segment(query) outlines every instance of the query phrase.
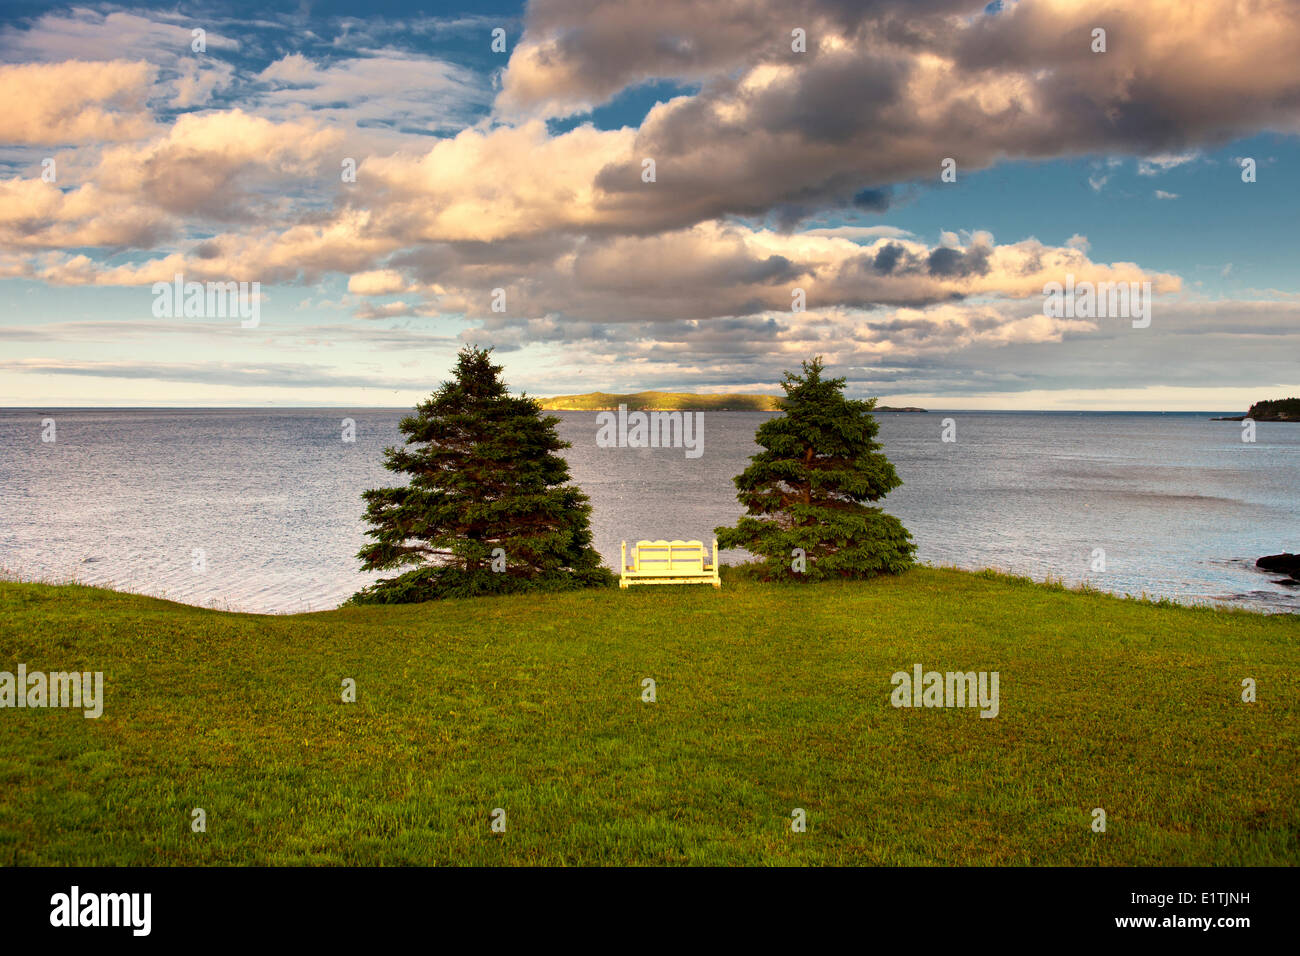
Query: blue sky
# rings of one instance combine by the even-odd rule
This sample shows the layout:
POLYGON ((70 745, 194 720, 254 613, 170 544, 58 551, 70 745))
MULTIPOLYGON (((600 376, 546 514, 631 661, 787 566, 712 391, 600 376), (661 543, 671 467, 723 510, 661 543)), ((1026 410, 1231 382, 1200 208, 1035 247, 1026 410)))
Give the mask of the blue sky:
POLYGON ((1300 13, 1266 1, 1172 18, 1159 2, 1099 18, 1083 3, 1025 0, 990 11, 960 0, 925 3, 738 2, 714 22, 677 0, 645 5, 548 0, 531 4, 7 5, 0 21, 0 93, 14 106, 0 126, 0 405, 411 405, 439 383, 464 343, 495 345, 513 386, 537 394, 645 388, 768 392, 800 358, 822 353, 855 394, 939 408, 1243 409, 1253 400, 1300 393, 1300 285, 1296 279, 1300 13), (224 316, 158 317, 156 284, 180 272, 193 282, 259 282, 259 324, 248 329, 224 316), (1151 284, 1150 327, 1117 316, 1047 317, 1042 287, 1069 275, 1082 281, 1151 284), (941 182, 940 163, 956 158, 957 182, 941 182), (1089 49, 1095 26, 1107 29, 1107 50, 1089 49), (1242 157, 1255 161, 1256 181, 1242 182, 1242 157), (791 50, 792 28, 805 30, 806 50, 791 50), (206 50, 189 48, 193 29, 205 29, 206 50), (491 49, 495 28, 505 30, 505 52, 491 49), (790 309, 797 288, 808 307, 790 309))

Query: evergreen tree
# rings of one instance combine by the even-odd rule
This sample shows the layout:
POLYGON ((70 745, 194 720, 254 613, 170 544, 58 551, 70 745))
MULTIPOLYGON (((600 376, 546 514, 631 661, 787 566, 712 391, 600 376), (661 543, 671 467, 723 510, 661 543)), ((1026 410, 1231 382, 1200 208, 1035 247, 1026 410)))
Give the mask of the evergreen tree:
POLYGON ((903 483, 877 443, 878 424, 870 413, 876 400, 848 400, 843 394, 845 378, 822 378, 823 362, 820 357, 802 363, 802 376, 786 371, 782 384, 787 396, 780 402, 782 413, 759 426, 754 440, 764 449, 751 457, 751 464, 735 479, 740 503, 748 510, 735 526, 714 529, 723 548, 742 548, 761 558, 761 575, 764 579, 804 580, 868 577, 884 573, 899 573, 911 566, 914 544, 900 520, 866 503, 878 501, 903 483))
POLYGON ((365 570, 413 569, 393 578, 382 579, 353 597, 353 603, 396 603, 527 590, 558 590, 611 584, 614 578, 591 545, 589 499, 570 480, 567 462, 555 452, 570 446, 554 431, 559 418, 541 415, 540 405, 531 397, 510 395, 488 350, 471 347, 461 350, 453 376, 398 425, 406 444, 385 449, 385 468, 410 476, 407 485, 364 491, 370 542, 358 554, 365 570))

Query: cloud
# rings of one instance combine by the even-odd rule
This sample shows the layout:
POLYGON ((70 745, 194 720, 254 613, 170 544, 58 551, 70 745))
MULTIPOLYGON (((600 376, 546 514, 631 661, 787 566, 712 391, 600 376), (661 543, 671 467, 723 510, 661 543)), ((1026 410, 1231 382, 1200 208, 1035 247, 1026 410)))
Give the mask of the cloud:
MULTIPOLYGON (((881 211, 889 206, 899 183, 937 181, 937 159, 955 153, 961 170, 981 168, 1006 157, 1046 158, 1111 150, 1136 152, 1148 168, 1171 168, 1197 154, 1188 143, 1266 127, 1295 128, 1300 112, 1300 79, 1290 67, 1300 36, 1300 11, 1260 1, 1224 28, 1236 42, 1208 58, 1207 14, 1167 19, 1159 4, 1116 12, 1112 34, 1126 39, 1102 57, 1088 50, 1085 8, 1027 0, 991 16, 964 2, 870 3, 854 6, 811 0, 789 7, 760 0, 735 3, 707 26, 684 0, 623 4, 546 0, 529 5, 526 28, 506 70, 501 99, 531 111, 559 97, 598 101, 648 78, 699 79, 699 89, 653 107, 638 128, 600 130, 586 124, 555 134, 537 118, 514 125, 480 124, 435 141, 413 134, 390 152, 365 153, 366 136, 390 146, 406 125, 451 122, 458 101, 483 92, 445 63, 386 48, 321 64, 300 53, 283 54, 257 72, 243 107, 180 116, 160 140, 109 149, 90 177, 101 190, 125 194, 138 179, 138 203, 193 221, 185 233, 237 219, 357 221, 374 245, 437 253, 437 244, 549 238, 559 248, 579 236, 640 236, 679 231, 732 216, 769 217, 784 230, 828 210, 881 211), (310 179, 345 150, 360 162, 357 181, 344 191, 310 179), (794 22, 809 31, 808 53, 793 53, 786 38, 794 22), (656 160, 656 182, 641 177, 645 158, 656 160)), ((181 98, 204 96, 190 59, 173 65, 181 98)), ((940 251, 931 266, 940 271, 960 265, 940 251)), ((129 36, 153 37, 141 22, 132 19, 129 36)), ((94 17, 78 15, 59 24, 93 26, 94 17)), ((206 82, 209 93, 224 81, 217 73, 206 82)), ((162 24, 170 45, 177 26, 162 24)))
MULTIPOLYGON (((617 382, 640 388, 721 388, 779 382, 781 372, 811 354, 823 354, 837 373, 846 368, 853 394, 923 394, 951 396, 1034 393, 1030 407, 1047 407, 1039 393, 1083 394, 1092 390, 1146 388, 1203 388, 1208 381, 1222 388, 1258 388, 1260 382, 1289 382, 1295 378, 1294 349, 1300 346, 1300 303, 1223 301, 1185 302, 1160 298, 1150 328, 1135 330, 1124 320, 1056 320, 1043 317, 1040 302, 967 303, 814 315, 777 315, 701 323, 609 326, 530 320, 525 328, 501 330, 500 339, 514 344, 543 342, 554 346, 557 376, 572 368, 595 369, 585 387, 605 387, 617 382), (1207 347, 1193 350, 1186 337, 1204 339, 1207 347), (1270 346, 1262 351, 1254 339, 1266 335, 1270 346), (1182 356, 1179 362, 1167 361, 1171 352, 1182 356), (1099 339, 1110 347, 1098 352, 1099 339)), ((473 328, 462 334, 464 340, 492 343, 496 334, 473 328)))
MULTIPOLYGON (((954 156, 961 175, 1007 160, 1089 157, 1090 185, 1099 193, 1129 156, 1144 176, 1178 168, 1231 137, 1300 129, 1300 7, 1263 0, 1210 0, 1191 9, 1165 0, 1104 10, 1110 52, 1090 52, 1094 8, 1061 0, 1021 0, 992 14, 968 0, 734 0, 703 17, 688 0, 533 0, 493 101, 491 75, 408 49, 402 31, 483 30, 486 24, 313 19, 306 11, 242 24, 212 18, 205 57, 189 51, 189 18, 163 9, 143 16, 78 8, 0 31, 0 79, 8 110, 0 122, 16 157, 0 182, 0 276, 37 279, 52 285, 145 286, 183 272, 190 278, 285 283, 347 280, 348 292, 320 290, 377 335, 409 316, 444 315, 508 349, 535 344, 601 368, 618 362, 647 381, 699 374, 718 384, 775 380, 793 357, 822 348, 886 381, 937 382, 960 366, 953 388, 1028 388, 1043 381, 1047 345, 1077 364, 1052 369, 1070 381, 1113 375, 1086 345, 1118 334, 1112 323, 1045 318, 1039 298, 1045 281, 1151 281, 1163 297, 1181 302, 1179 278, 1132 263, 1095 261, 1083 235, 1055 247, 1021 233, 1000 244, 977 228, 931 239, 874 220, 938 181, 940 159, 954 156), (663 81, 664 99, 620 129, 557 122, 651 81, 663 81), (60 150, 57 184, 31 177, 44 150, 60 150), (343 157, 358 161, 356 183, 339 180, 343 157), (807 53, 790 50, 793 28, 807 30, 807 53), (494 288, 506 289, 507 313, 490 311, 494 288), (791 313, 792 289, 804 289, 808 311, 791 313), (645 159, 655 160, 655 182, 642 179, 645 159)), ((1184 310, 1182 327, 1131 340, 1150 368, 1164 358, 1149 342, 1212 341, 1231 333, 1184 310)), ((1269 320, 1239 309, 1242 334, 1286 345, 1291 314, 1269 320)), ((1141 376, 1142 364, 1127 356, 1115 366, 1141 376)))
POLYGON ((152 204, 174 214, 220 219, 254 215, 250 199, 261 185, 313 176, 326 156, 332 157, 343 136, 339 131, 327 128, 312 119, 276 123, 237 108, 232 110, 179 115, 165 137, 141 145, 119 146, 106 150, 93 177, 108 190, 137 195, 139 202, 152 204))
POLYGON ((402 301, 388 303, 364 305, 355 311, 355 317, 363 319, 382 319, 414 315, 418 314, 417 307, 402 301))
POLYGON ((92 183, 64 190, 42 179, 0 179, 0 247, 30 249, 61 249, 83 247, 121 247, 150 248, 174 233, 174 225, 164 213, 147 205, 109 193, 92 183))
POLYGON ((601 3, 590 0, 533 0, 527 5, 524 34, 511 53, 496 106, 503 115, 564 115, 585 111, 610 99, 622 89, 656 79, 703 81, 759 62, 770 63, 792 58, 792 29, 804 29, 810 53, 838 50, 870 20, 904 27, 910 17, 939 19, 955 12, 976 12, 983 4, 969 0, 870 0, 854 4, 797 0, 757 0, 730 3, 711 11, 707 21, 701 18, 698 6, 686 1, 601 3))
MULTIPOLYGON (((76 159, 60 162, 57 182, 17 178, 0 181, 0 247, 38 249, 99 247, 148 249, 181 233, 184 220, 257 222, 260 218, 282 218, 286 207, 285 192, 313 188, 310 182, 323 159, 335 151, 342 135, 311 120, 277 123, 237 110, 182 114, 163 136, 141 142, 105 146, 91 169, 78 171, 76 159), (74 184, 79 171, 85 182, 74 184), (267 193, 282 194, 270 200, 267 193)), ((197 259, 213 259, 211 246, 199 246, 197 259)), ((50 274, 58 282, 59 269, 50 274)))
POLYGON ((366 159, 358 173, 359 193, 375 211, 375 227, 405 242, 466 240, 486 242, 558 231, 649 229, 652 224, 628 222, 624 209, 608 201, 596 180, 611 161, 628 157, 634 135, 631 130, 599 131, 585 125, 559 136, 549 136, 544 123, 533 121, 518 127, 504 127, 486 133, 472 128, 436 143, 419 157, 404 153, 366 159))
MULTIPOLYGON (((196 20, 175 12, 153 11, 147 16, 121 11, 100 12, 79 6, 69 11, 46 13, 25 27, 10 25, 0 31, 0 58, 58 71, 73 62, 86 63, 91 70, 111 72, 114 62, 147 64, 151 79, 147 93, 154 107, 189 108, 208 105, 216 94, 236 84, 236 67, 225 58, 239 54, 241 42, 223 32, 222 25, 211 16, 196 20), (205 52, 194 52, 192 31, 197 25, 205 29, 205 52)), ((137 138, 131 135, 98 139, 137 138)))
POLYGON ((1200 154, 1197 149, 1179 154, 1164 154, 1147 157, 1139 161, 1138 168, 1139 175, 1154 176, 1190 162, 1198 158, 1200 154))
POLYGON ((95 63, 71 60, 62 62, 0 65, 0 101, 6 105, 0 112, 0 141, 29 145, 56 145, 137 139, 148 135, 155 127, 145 102, 153 80, 154 68, 144 61, 117 60, 95 63))
POLYGON ((438 277, 441 307, 491 319, 487 280, 504 287, 515 315, 552 315, 580 321, 703 320, 791 311, 793 289, 804 289, 807 310, 927 305, 981 296, 1016 298, 1040 296, 1043 285, 1073 273, 1078 281, 1151 281, 1159 288, 1174 292, 1181 284, 1176 276, 1148 272, 1131 263, 1095 264, 1076 248, 1048 247, 1033 239, 999 246, 988 232, 974 232, 958 245, 929 246, 914 240, 881 238, 865 246, 844 238, 782 233, 732 224, 712 223, 654 236, 589 239, 556 258, 510 277, 494 271, 480 278, 473 264, 443 265, 438 277))
POLYGON ((254 97, 259 109, 270 117, 289 117, 309 110, 321 121, 336 125, 369 129, 383 128, 423 136, 460 129, 490 103, 490 89, 481 79, 445 60, 390 49, 370 50, 365 56, 338 59, 322 66, 300 53, 287 54, 262 70, 256 77, 266 89, 254 97))
POLYGON ((386 269, 357 273, 351 276, 348 283, 348 292, 359 295, 383 295, 401 292, 407 289, 409 285, 408 281, 396 270, 386 269))
POLYGON ((374 234, 372 221, 359 212, 353 220, 324 229, 305 225, 255 238, 224 234, 204 242, 205 255, 176 255, 126 266, 98 269, 84 256, 49 263, 36 275, 51 282, 140 285, 169 280, 176 271, 197 278, 285 281, 335 270, 352 272, 348 292, 362 297, 418 292, 423 303, 366 307, 364 317, 444 312, 486 319, 498 328, 541 316, 574 322, 702 321, 791 310, 793 289, 803 289, 808 310, 928 305, 980 296, 1019 298, 1040 296, 1045 283, 1074 275, 1077 281, 1150 281, 1159 291, 1178 291, 1179 277, 1145 270, 1133 263, 1094 263, 1076 243, 1056 248, 1031 239, 999 246, 988 232, 947 234, 937 247, 906 238, 879 238, 867 245, 839 236, 780 232, 718 221, 647 236, 592 236, 568 242, 441 243, 395 252, 396 244, 374 234), (506 313, 493 312, 493 289, 505 290, 506 313))
POLYGON ((45 13, 26 27, 7 26, 0 33, 0 53, 5 59, 50 62, 69 60, 103 61, 105 52, 125 53, 130 57, 158 63, 192 56, 192 28, 200 25, 207 31, 205 41, 209 52, 239 50, 239 41, 223 33, 211 17, 197 23, 180 14, 157 11, 148 16, 118 10, 105 13, 82 7, 76 7, 68 11, 45 13))
POLYGON ((0 371, 118 379, 139 379, 197 384, 260 387, 310 388, 324 386, 337 388, 364 387, 390 389, 427 387, 427 379, 397 379, 390 376, 346 374, 311 364, 205 362, 183 363, 145 363, 121 361, 34 359, 0 360, 0 371))
POLYGON ((368 214, 357 211, 324 224, 302 223, 280 232, 269 231, 258 234, 224 234, 201 242, 186 252, 174 252, 160 258, 113 266, 105 265, 83 254, 30 260, 20 273, 56 285, 140 286, 171 280, 178 271, 193 280, 281 282, 314 281, 331 272, 348 274, 367 271, 396 248, 391 240, 367 235, 368 214))
POLYGON ((843 238, 853 240, 871 240, 882 237, 891 238, 905 238, 912 237, 913 233, 899 227, 884 225, 875 226, 853 226, 821 227, 805 229, 800 231, 801 235, 835 238, 843 238))
POLYGON ((674 98, 651 109, 627 152, 609 148, 609 161, 596 179, 599 204, 642 226, 672 228, 726 215, 762 215, 787 203, 806 208, 852 202, 853 197, 900 182, 937 180, 939 157, 955 156, 961 170, 981 169, 1007 157, 1038 159, 1119 151, 1142 156, 1151 171, 1187 162, 1193 148, 1269 128, 1290 131, 1300 128, 1300 7, 1266 1, 1205 3, 1188 15, 1172 0, 1109 10, 1106 15, 1113 40, 1109 53, 1093 54, 1088 40, 1097 15, 1085 4, 1024 0, 994 15, 983 15, 979 4, 865 4, 851 9, 835 2, 801 4, 787 10, 761 2, 732 4, 719 22, 702 23, 687 0, 625 5, 554 0, 531 7, 526 29, 507 70, 497 108, 548 113, 583 108, 649 78, 700 80, 700 92, 674 98), (790 52, 789 25, 807 21, 811 40, 808 54, 790 52), (659 182, 646 189, 639 176, 642 157, 656 158, 659 182))
POLYGON ((170 107, 187 108, 206 105, 211 101, 215 93, 229 88, 235 79, 235 66, 221 61, 191 59, 178 62, 179 74, 174 81, 175 93, 170 102, 170 107))

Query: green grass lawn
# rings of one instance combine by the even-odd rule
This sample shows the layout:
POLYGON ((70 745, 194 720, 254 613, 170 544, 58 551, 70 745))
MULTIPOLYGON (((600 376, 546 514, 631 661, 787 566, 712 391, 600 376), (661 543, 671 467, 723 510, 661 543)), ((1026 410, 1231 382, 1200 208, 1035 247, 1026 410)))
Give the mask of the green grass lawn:
POLYGON ((901 577, 856 584, 648 588, 348 609, 294 616, 245 616, 79 586, 0 583, 0 670, 103 670, 106 700, 100 720, 66 710, 0 709, 0 864, 1294 864, 1300 861, 1300 619, 1158 605, 993 576, 921 567, 901 577), (890 675, 917 663, 928 669, 1000 672, 1000 715, 982 720, 975 709, 894 709, 890 675), (207 833, 190 832, 194 807, 207 810, 207 833), (343 678, 356 679, 358 702, 340 701, 343 678), (807 833, 791 832, 792 809, 807 810, 807 833), (1242 703, 1241 681, 1258 683, 1258 702, 1242 703), (657 681, 657 703, 641 702, 645 677, 657 681), (505 808, 507 832, 492 833, 490 814, 505 808), (1090 829, 1095 806, 1107 811, 1107 832, 1090 829))

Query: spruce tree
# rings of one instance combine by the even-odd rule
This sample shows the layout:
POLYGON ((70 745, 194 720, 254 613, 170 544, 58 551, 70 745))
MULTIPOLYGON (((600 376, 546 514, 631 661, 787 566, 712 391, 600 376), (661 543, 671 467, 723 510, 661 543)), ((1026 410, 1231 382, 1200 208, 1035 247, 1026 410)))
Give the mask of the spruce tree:
POLYGON ((723 548, 742 548, 762 559, 758 571, 764 580, 819 580, 829 578, 863 578, 885 573, 899 573, 911 566, 915 544, 899 520, 868 503, 877 501, 903 483, 875 440, 879 426, 871 413, 876 400, 849 400, 844 396, 845 378, 822 378, 824 366, 820 356, 802 363, 802 376, 786 371, 782 384, 786 396, 780 403, 782 413, 759 426, 754 440, 764 449, 751 457, 751 464, 735 480, 739 501, 748 511, 735 526, 714 529, 723 548))
POLYGON ((612 584, 613 577, 591 545, 589 500, 570 480, 567 463, 557 452, 570 445, 556 434, 557 416, 543 416, 535 399, 510 394, 487 350, 470 347, 460 351, 453 376, 398 425, 406 444, 385 449, 385 468, 408 476, 408 484, 363 492, 371 541, 358 554, 365 570, 411 569, 396 577, 382 579, 354 596, 353 603, 403 603, 442 598, 533 590, 557 590, 612 584))

